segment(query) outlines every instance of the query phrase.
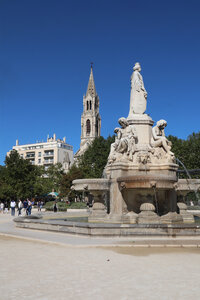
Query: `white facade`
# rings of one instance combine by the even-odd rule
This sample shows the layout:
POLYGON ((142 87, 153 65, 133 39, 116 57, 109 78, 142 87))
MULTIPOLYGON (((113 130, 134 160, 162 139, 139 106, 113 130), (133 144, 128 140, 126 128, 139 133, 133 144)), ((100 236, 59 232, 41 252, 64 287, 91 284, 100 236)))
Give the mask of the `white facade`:
MULTIPOLYGON (((47 142, 39 142, 32 144, 19 145, 19 143, 17 139, 16 144, 12 149, 18 151, 19 155, 23 158, 29 160, 32 164, 41 166, 44 165, 46 169, 51 165, 58 163, 62 163, 63 169, 66 173, 68 171, 73 162, 73 148, 71 145, 67 144, 65 138, 63 140, 59 139, 56 139, 56 135, 54 134, 55 135, 51 138, 47 138, 47 142)), ((11 153, 9 152, 6 154, 8 155, 11 153)))

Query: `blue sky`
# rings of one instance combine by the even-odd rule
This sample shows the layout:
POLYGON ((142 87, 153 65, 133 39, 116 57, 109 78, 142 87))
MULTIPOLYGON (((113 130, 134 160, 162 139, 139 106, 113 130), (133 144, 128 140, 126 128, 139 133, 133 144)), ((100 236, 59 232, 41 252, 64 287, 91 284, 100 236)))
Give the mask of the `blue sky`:
POLYGON ((185 138, 193 132, 199 132, 199 122, 200 103, 199 98, 200 76, 200 20, 199 16, 200 6, 200 1, 144 1, 127 0, 119 1, 102 1, 32 0, 0 0, 0 165, 4 161, 6 152, 10 150, 18 137, 20 144, 32 143, 38 140, 46 140, 48 134, 56 133, 58 139, 66 136, 67 142, 74 146, 74 152, 79 149, 80 139, 80 121, 82 110, 82 98, 87 88, 90 70, 90 61, 94 62, 94 77, 97 92, 100 98, 100 112, 102 120, 101 134, 105 137, 111 134, 116 126, 118 118, 122 116, 127 117, 129 109, 130 79, 134 63, 138 61, 141 63, 145 87, 148 93, 147 112, 154 121, 165 119, 169 122, 165 133, 175 135, 181 138, 185 138))

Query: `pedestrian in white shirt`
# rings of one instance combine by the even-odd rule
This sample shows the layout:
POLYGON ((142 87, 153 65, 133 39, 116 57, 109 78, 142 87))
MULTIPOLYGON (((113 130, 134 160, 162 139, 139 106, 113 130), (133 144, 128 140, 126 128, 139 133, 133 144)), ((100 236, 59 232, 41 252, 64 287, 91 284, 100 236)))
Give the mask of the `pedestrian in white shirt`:
POLYGON ((4 209, 4 203, 2 201, 0 204, 0 213, 3 213, 4 209))
POLYGON ((21 215, 21 211, 23 207, 23 204, 21 200, 19 200, 18 205, 18 216, 21 215))
POLYGON ((14 216, 15 216, 15 212, 16 202, 13 200, 12 199, 10 204, 11 210, 11 215, 14 216))

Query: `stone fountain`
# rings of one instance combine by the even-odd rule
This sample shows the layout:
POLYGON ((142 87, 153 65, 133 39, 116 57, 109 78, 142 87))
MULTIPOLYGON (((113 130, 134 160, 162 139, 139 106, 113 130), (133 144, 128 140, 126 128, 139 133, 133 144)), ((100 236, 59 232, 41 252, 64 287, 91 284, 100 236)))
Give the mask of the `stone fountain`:
POLYGON ((183 214, 177 212, 183 211, 183 207, 178 208, 177 203, 177 179, 176 172, 178 168, 174 154, 171 150, 171 142, 166 138, 164 130, 167 125, 166 121, 161 119, 153 126, 154 122, 149 115, 145 114, 147 103, 147 95, 141 73, 141 67, 139 63, 135 63, 131 79, 130 108, 128 118, 122 117, 118 120, 119 126, 114 129, 116 135, 115 141, 111 146, 109 157, 104 172, 107 178, 95 179, 81 179, 73 181, 73 189, 79 191, 88 190, 94 197, 94 203, 89 222, 98 222, 138 224, 145 224, 180 223, 187 219, 187 222, 194 222, 193 217, 183 218, 183 214), (109 192, 110 206, 110 211, 108 215, 104 203, 104 194, 109 192))
POLYGON ((200 189, 200 179, 177 179, 176 173, 178 168, 174 155, 171 150, 171 144, 165 136, 164 130, 167 125, 166 120, 159 120, 155 125, 150 116, 145 113, 147 102, 147 93, 144 87, 140 64, 136 62, 131 79, 130 110, 127 118, 118 119, 119 126, 113 130, 116 134, 115 141, 111 146, 109 155, 103 178, 87 179, 78 179, 73 181, 72 189, 84 192, 89 192, 93 195, 94 203, 92 209, 83 216, 83 212, 78 213, 79 220, 73 220, 67 212, 66 216, 59 219, 44 218, 40 215, 19 217, 14 220, 17 227, 24 228, 50 230, 64 233, 94 236, 121 237, 132 237, 135 244, 140 245, 149 243, 181 245, 191 243, 191 236, 193 244, 200 244, 200 226, 198 222, 194 224, 194 216, 189 212, 183 198, 194 189, 197 193, 200 189), (88 217, 88 222, 81 220, 84 216, 88 217), (175 239, 176 235, 180 239, 175 239))

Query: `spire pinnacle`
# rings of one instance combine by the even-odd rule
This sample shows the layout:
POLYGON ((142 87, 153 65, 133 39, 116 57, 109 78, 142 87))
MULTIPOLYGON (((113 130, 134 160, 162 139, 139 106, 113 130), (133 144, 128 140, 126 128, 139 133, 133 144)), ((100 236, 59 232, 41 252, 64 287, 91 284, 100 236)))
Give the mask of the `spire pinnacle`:
POLYGON ((93 72, 93 62, 91 62, 91 68, 90 75, 89 79, 88 86, 86 94, 87 97, 90 93, 91 96, 96 96, 97 94, 96 95, 96 90, 94 81, 93 72))

